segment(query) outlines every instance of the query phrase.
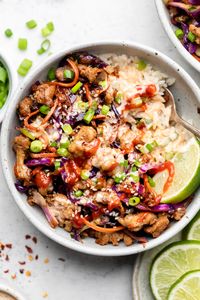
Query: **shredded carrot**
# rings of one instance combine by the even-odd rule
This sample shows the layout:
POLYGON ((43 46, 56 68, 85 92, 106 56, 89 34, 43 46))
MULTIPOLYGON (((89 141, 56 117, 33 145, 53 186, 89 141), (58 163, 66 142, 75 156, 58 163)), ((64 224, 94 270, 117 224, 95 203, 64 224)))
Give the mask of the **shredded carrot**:
POLYGON ((88 221, 84 218, 83 217, 83 221, 85 224, 86 225, 96 231, 104 233, 113 233, 124 229, 124 226, 119 226, 111 228, 105 228, 98 226, 93 223, 88 221))
POLYGON ((49 158, 58 157, 60 156, 56 153, 30 153, 30 156, 33 158, 49 158))
POLYGON ((59 82, 55 81, 49 82, 50 84, 63 87, 68 87, 66 88, 72 87, 76 84, 79 78, 79 72, 78 68, 76 64, 73 60, 69 59, 67 59, 67 61, 72 68, 74 72, 74 77, 73 81, 69 83, 59 82))
POLYGON ((144 184, 148 191, 152 194, 156 195, 155 191, 154 191, 150 185, 148 179, 148 177, 145 173, 144 176, 144 184))
POLYGON ((84 83, 84 87, 86 92, 86 97, 88 101, 89 107, 91 107, 93 101, 92 100, 92 99, 89 88, 87 82, 85 85, 84 83))
POLYGON ((31 113, 24 119, 24 123, 25 127, 26 127, 30 130, 35 131, 40 131, 40 129, 29 124, 28 122, 31 117, 35 115, 40 111, 38 110, 35 111, 31 113))
POLYGON ((47 115, 43 120, 41 124, 42 125, 46 123, 51 117, 55 110, 58 104, 58 99, 56 99, 54 104, 50 111, 47 115))
POLYGON ((192 55, 196 60, 200 62, 200 57, 196 56, 198 55, 193 54, 192 55))

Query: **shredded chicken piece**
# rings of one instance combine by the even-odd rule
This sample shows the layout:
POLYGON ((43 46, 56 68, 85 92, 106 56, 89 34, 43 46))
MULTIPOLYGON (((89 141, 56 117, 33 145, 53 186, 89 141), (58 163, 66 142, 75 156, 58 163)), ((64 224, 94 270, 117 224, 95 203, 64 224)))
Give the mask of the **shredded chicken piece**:
POLYGON ((79 64, 78 67, 79 71, 81 76, 85 77, 91 82, 95 82, 98 75, 102 70, 98 68, 94 67, 87 66, 85 65, 79 64))
POLYGON ((159 236, 168 226, 169 224, 169 220, 167 216, 166 215, 163 215, 159 216, 152 226, 145 227, 144 230, 145 232, 150 234, 155 238, 159 236))
POLYGON ((137 137, 137 132, 130 129, 130 127, 128 125, 124 124, 125 125, 121 125, 118 130, 118 137, 120 141, 121 147, 123 149, 128 149, 133 147, 133 142, 137 137))
POLYGON ((150 212, 142 212, 140 213, 127 215, 123 218, 119 218, 118 220, 120 224, 126 227, 131 231, 140 231, 143 227, 145 225, 150 225, 154 224, 157 218, 155 214, 150 212))
POLYGON ((186 212, 186 208, 185 207, 181 207, 177 209, 176 209, 174 213, 173 214, 173 218, 178 221, 179 220, 184 216, 186 212))
POLYGON ((90 149, 91 145, 90 143, 96 138, 96 132, 94 128, 89 126, 82 126, 78 133, 76 134, 74 139, 71 144, 70 144, 68 149, 73 155, 78 156, 82 156, 90 149))
POLYGON ((16 153, 16 160, 15 167, 14 169, 16 178, 20 180, 23 180, 28 183, 31 181, 31 169, 28 168, 24 163, 24 161, 26 157, 26 150, 29 149, 30 144, 30 140, 28 138, 21 135, 17 136, 16 136, 14 140, 14 149, 16 153))
POLYGON ((112 191, 107 192, 101 191, 96 192, 94 195, 94 200, 98 203, 107 204, 119 199, 117 195, 114 191, 110 190, 112 191))
POLYGON ((189 27, 189 31, 193 33, 196 37, 195 42, 198 44, 200 44, 200 28, 195 26, 196 25, 190 24, 189 27))
POLYGON ((117 246, 122 239, 123 241, 124 235, 123 233, 119 233, 119 232, 109 234, 107 233, 96 232, 95 231, 94 236, 96 239, 96 243, 102 245, 107 245, 108 243, 112 243, 112 245, 117 246))
POLYGON ((44 104, 51 107, 52 105, 53 107, 53 99, 55 92, 56 87, 54 85, 50 85, 45 83, 44 84, 38 85, 36 90, 34 94, 34 97, 37 102, 41 104, 44 104))
POLYGON ((121 156, 121 151, 120 151, 117 149, 112 148, 108 147, 101 147, 103 148, 99 148, 95 154, 92 160, 92 165, 96 167, 101 169, 103 171, 110 172, 114 165, 116 168, 116 163, 121 156))
POLYGON ((20 116, 24 117, 28 116, 31 112, 31 107, 33 103, 33 101, 30 97, 26 97, 20 101, 18 108, 19 108, 19 112, 20 116))

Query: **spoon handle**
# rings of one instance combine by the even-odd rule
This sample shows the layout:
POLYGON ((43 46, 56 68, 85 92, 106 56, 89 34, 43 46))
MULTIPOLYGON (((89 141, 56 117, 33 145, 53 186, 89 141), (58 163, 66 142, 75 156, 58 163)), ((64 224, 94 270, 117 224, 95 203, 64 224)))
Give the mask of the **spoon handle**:
POLYGON ((176 116, 178 117, 178 121, 177 119, 178 123, 179 123, 189 131, 193 133, 196 137, 200 138, 200 130, 193 126, 189 123, 181 118, 182 117, 176 116))

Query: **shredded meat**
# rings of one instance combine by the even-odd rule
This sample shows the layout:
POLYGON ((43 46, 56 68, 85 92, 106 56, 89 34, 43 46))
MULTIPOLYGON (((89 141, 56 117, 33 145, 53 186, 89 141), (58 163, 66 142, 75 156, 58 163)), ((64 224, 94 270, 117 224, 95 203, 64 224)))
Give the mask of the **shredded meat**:
POLYGON ((81 76, 86 77, 89 81, 90 82, 95 82, 99 73, 101 72, 101 69, 94 67, 87 66, 85 65, 79 64, 78 67, 79 71, 81 76))
POLYGON ((56 87, 54 85, 50 85, 45 83, 44 84, 38 85, 34 94, 34 97, 37 102, 41 104, 44 104, 51 107, 52 105, 53 107, 53 99, 55 92, 56 87))
POLYGON ((168 226, 169 224, 169 220, 167 216, 165 215, 161 215, 160 217, 159 215, 157 219, 152 226, 148 226, 144 228, 144 230, 145 232, 150 234, 155 238, 159 236, 168 226))
POLYGON ((74 139, 71 144, 70 144, 68 149, 73 155, 78 156, 82 156, 87 152, 90 147, 90 143, 96 138, 96 131, 93 127, 87 126, 82 126, 78 133, 76 134, 74 139))
POLYGON ((185 207, 181 207, 177 209, 176 209, 174 213, 173 214, 173 218, 178 221, 179 220, 184 216, 186 212, 186 208, 185 207))
POLYGON ((119 66, 113 66, 109 65, 104 68, 104 69, 109 75, 113 75, 117 77, 119 76, 119 66))
POLYGON ((61 67, 56 69, 56 77, 60 82, 61 80, 61 82, 65 80, 64 75, 64 71, 68 69, 66 66, 65 67, 61 67))
POLYGON ((25 97, 24 99, 20 101, 18 108, 19 108, 19 112, 20 116, 25 117, 31 113, 31 107, 33 103, 33 100, 29 97, 25 97))
POLYGON ((28 138, 21 135, 17 136, 16 136, 14 140, 14 149, 16 153, 16 161, 14 169, 15 175, 17 179, 22 180, 23 180, 28 183, 31 181, 31 169, 28 168, 24 163, 24 161, 26 157, 26 150, 28 150, 30 145, 30 141, 28 138))
POLYGON ((112 170, 113 166, 116 166, 116 162, 117 158, 121 153, 118 149, 113 149, 109 147, 101 147, 103 148, 99 148, 95 154, 92 160, 92 165, 96 167, 102 169, 100 170, 108 172, 112 170))
POLYGON ((189 27, 189 31, 193 33, 193 35, 194 33, 196 37, 195 42, 198 44, 200 44, 200 28, 195 26, 196 25, 190 24, 189 27))
POLYGON ((118 132, 118 136, 120 143, 122 149, 128 149, 133 147, 133 141, 136 139, 137 135, 136 131, 131 130, 128 125, 125 124, 120 126, 118 132))
POLYGON ((117 232, 115 233, 107 234, 109 233, 94 232, 94 236, 96 239, 96 243, 102 245, 108 245, 106 244, 111 243, 115 246, 117 246, 122 239, 123 241, 124 235, 125 234, 117 232))
POLYGON ((119 218, 118 220, 120 224, 126 227, 131 231, 140 231, 143 227, 145 225, 150 225, 154 224, 157 218, 155 214, 150 212, 142 212, 140 213, 127 215, 123 218, 119 218))
POLYGON ((94 196, 94 200, 98 203, 107 204, 118 200, 119 199, 117 195, 114 191, 110 190, 112 191, 107 192, 101 191, 96 192, 94 196))

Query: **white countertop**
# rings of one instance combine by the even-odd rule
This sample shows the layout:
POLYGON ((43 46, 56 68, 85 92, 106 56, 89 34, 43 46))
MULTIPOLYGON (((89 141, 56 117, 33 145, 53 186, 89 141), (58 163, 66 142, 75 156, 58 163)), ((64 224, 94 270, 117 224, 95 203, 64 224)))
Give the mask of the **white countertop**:
MULTIPOLYGON (((103 40, 129 40, 139 42, 154 47, 168 55, 183 66, 198 83, 199 74, 182 59, 169 40, 160 23, 153 0, 70 0, 0 0, 0 45, 8 54, 15 69, 24 57, 34 60, 34 65, 45 59, 46 54, 39 56, 34 52, 40 47, 41 40, 39 28, 29 31, 24 25, 27 20, 36 19, 40 28, 44 26, 47 22, 52 20, 55 25, 55 31, 50 38, 52 42, 51 52, 55 52, 60 49, 78 43, 103 40), (29 41, 28 50, 24 53, 17 49, 17 37, 27 37, 29 41), (4 37, 4 29, 10 27, 15 35, 10 39, 4 37)), ((42 294, 47 291, 49 300, 95 300, 130 300, 132 297, 131 284, 133 263, 136 256, 113 258, 104 258, 89 256, 74 252, 56 244, 40 233, 24 216, 19 210, 12 198, 8 190, 1 170, 0 173, 0 241, 6 243, 12 243, 14 249, 8 250, 10 261, 5 261, 5 258, 0 258, 0 278, 17 287, 30 300, 37 300, 44 299, 42 294), (31 255, 39 255, 38 260, 29 261, 25 245, 31 246, 35 252, 31 255), (25 239, 26 233, 38 238, 37 244, 25 239), (19 273, 19 268, 31 271, 31 277, 19 273), (19 265, 18 261, 27 261, 26 265, 19 265), (13 280, 10 276, 16 273, 17 277, 13 280), (43 263, 46 258, 50 259, 48 263, 43 263), (58 258, 64 258, 65 262, 58 260, 58 258), (3 273, 9 268, 9 273, 3 273)))

